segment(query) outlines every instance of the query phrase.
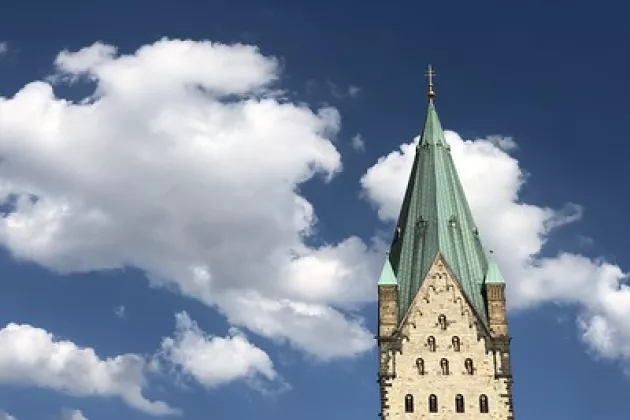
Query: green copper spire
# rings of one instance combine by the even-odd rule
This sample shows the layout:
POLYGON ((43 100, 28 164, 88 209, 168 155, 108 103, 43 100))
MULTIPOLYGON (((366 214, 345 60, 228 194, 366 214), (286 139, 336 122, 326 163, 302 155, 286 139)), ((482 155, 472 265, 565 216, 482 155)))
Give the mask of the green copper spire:
POLYGON ((488 267, 488 262, 480 241, 477 229, 460 181, 433 102, 435 95, 433 87, 433 69, 429 66, 429 102, 424 128, 418 145, 402 207, 389 255, 389 261, 398 284, 399 300, 399 320, 404 317, 438 253, 442 254, 474 309, 483 321, 487 322, 485 304, 482 293, 482 288, 488 267))

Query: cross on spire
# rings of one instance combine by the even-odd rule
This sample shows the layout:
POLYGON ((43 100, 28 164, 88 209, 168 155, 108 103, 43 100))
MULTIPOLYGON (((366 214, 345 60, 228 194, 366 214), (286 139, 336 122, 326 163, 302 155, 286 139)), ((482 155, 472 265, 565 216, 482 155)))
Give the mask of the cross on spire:
POLYGON ((429 85, 428 88, 428 96, 431 101, 435 96, 433 78, 436 74, 432 65, 429 65, 428 68, 427 72, 424 74, 427 76, 429 85))

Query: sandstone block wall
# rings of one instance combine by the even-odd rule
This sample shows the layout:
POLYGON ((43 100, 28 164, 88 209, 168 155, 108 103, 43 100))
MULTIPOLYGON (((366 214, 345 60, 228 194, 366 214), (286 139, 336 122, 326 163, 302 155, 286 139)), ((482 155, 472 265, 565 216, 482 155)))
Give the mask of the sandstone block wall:
MULTIPOLYGON (((483 333, 477 325, 475 316, 441 257, 437 258, 419 292, 401 328, 402 339, 400 345, 401 352, 381 346, 381 372, 391 372, 390 377, 384 377, 381 384, 382 396, 385 400, 383 414, 385 420, 409 420, 424 419, 443 420, 462 419, 511 420, 512 416, 510 405, 511 400, 510 378, 495 378, 504 357, 490 350, 483 333), (437 413, 429 413, 429 395, 437 396, 437 413), (456 412, 456 398, 459 394, 464 398, 463 413, 456 412), (480 398, 483 394, 487 397, 488 413, 480 411, 480 398), (408 395, 413 398, 413 412, 406 412, 405 401, 408 395), (467 371, 466 359, 472 360, 472 372, 467 371), (459 351, 454 347, 453 336, 459 341, 459 351), (448 362, 447 373, 442 359, 448 362), (431 341, 435 343, 434 350, 431 341)), ((495 322, 495 328, 507 334, 507 325, 504 329, 495 322)))

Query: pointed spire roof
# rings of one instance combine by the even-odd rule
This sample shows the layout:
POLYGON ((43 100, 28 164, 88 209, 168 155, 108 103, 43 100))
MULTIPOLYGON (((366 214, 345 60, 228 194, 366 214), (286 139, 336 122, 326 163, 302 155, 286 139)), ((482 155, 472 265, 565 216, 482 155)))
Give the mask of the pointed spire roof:
POLYGON ((389 261, 398 284, 399 300, 399 320, 404 317, 438 253, 442 254, 474 309, 483 321, 487 321, 485 304, 481 290, 488 268, 488 261, 483 249, 472 214, 460 181, 433 102, 435 95, 433 88, 433 69, 429 67, 429 103, 423 131, 418 145, 402 207, 389 255, 389 261))
POLYGON ((505 284, 505 281, 500 271, 498 265, 494 261, 490 260, 489 263, 487 273, 485 279, 485 284, 505 284))
POLYGON ((389 258, 386 258, 379 280, 378 285, 381 286, 397 286, 397 281, 395 275, 390 263, 389 258))

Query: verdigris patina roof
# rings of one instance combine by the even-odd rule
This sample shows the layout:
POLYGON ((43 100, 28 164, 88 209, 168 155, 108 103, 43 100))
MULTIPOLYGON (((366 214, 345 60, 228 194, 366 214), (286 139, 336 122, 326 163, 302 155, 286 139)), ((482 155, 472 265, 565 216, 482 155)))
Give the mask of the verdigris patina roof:
POLYGON ((478 232, 438 117, 433 100, 434 96, 431 83, 428 109, 423 131, 416 149, 416 153, 392 243, 381 281, 398 285, 399 304, 399 320, 404 317, 438 253, 442 254, 474 309, 483 321, 488 322, 482 290, 489 264, 481 243, 478 232))

